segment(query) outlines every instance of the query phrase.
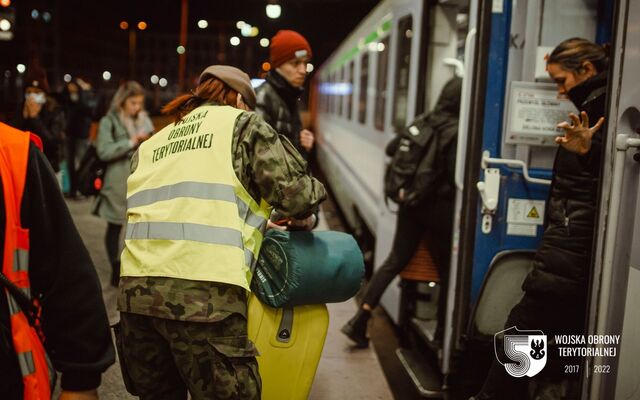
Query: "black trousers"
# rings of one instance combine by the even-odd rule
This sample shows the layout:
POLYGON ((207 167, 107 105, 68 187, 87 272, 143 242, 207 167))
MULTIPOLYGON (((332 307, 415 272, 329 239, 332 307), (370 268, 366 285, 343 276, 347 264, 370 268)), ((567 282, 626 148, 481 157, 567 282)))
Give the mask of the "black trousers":
POLYGON ((110 223, 108 223, 106 232, 105 237, 105 243, 108 257, 110 262, 112 266, 119 265, 120 261, 120 234, 122 229, 122 225, 110 223))
POLYGON ((67 168, 69 173, 70 187, 69 194, 74 195, 76 194, 78 187, 76 163, 77 159, 81 158, 86 148, 87 139, 84 139, 72 137, 68 137, 65 144, 66 146, 65 152, 67 168))
POLYGON ((381 297, 389 284, 406 266, 412 258, 417 249, 421 239, 426 231, 430 231, 430 251, 439 270, 441 288, 438 306, 438 319, 444 318, 444 301, 448 278, 450 254, 451 234, 452 227, 451 222, 444 218, 445 223, 441 224, 438 233, 432 227, 439 225, 433 221, 429 221, 424 208, 401 206, 398 213, 397 227, 391 252, 383 264, 374 274, 367 288, 362 301, 373 308, 378 305, 381 297))
MULTIPOLYGON (((512 309, 505 325, 505 329, 514 326, 520 330, 542 330, 547 337, 550 342, 554 335, 580 335, 584 333, 584 324, 586 308, 586 300, 573 302, 557 301, 546 298, 538 298, 525 294, 521 301, 512 309)), ((479 397, 483 399, 498 399, 502 400, 527 399, 527 388, 530 378, 525 377, 517 378, 510 376, 506 371, 503 365, 498 362, 494 354, 494 359, 482 389, 479 397)), ((553 379, 559 380, 563 378, 578 379, 580 375, 576 374, 568 375, 564 374, 563 365, 574 364, 579 364, 579 359, 559 357, 557 348, 547 349, 547 363, 540 375, 553 379)))

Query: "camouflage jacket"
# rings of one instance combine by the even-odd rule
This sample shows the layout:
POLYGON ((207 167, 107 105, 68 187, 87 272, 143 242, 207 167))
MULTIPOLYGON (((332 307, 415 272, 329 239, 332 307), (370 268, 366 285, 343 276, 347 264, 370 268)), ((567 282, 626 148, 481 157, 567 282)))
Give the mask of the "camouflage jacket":
MULTIPOLYGON (((258 201, 262 198, 274 207, 281 214, 287 216, 305 217, 311 214, 326 197, 323 185, 306 173, 307 166, 304 160, 287 139, 280 136, 258 114, 246 112, 239 115, 235 125, 232 145, 234 170, 237 176, 252 197, 258 201)), ((118 309, 122 311, 162 318, 198 322, 213 322, 221 320, 234 312, 246 316, 246 293, 244 289, 237 286, 212 282, 183 280, 161 277, 123 277, 119 284, 118 309)))

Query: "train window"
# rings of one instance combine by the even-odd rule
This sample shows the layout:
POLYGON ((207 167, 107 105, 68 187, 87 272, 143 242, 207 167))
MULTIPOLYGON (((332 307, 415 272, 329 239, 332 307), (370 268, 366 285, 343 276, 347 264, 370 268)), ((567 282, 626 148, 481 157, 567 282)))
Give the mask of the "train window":
POLYGON ((376 129, 380 130, 384 130, 385 116, 385 110, 387 91, 387 77, 388 65, 389 51, 388 49, 389 39, 388 37, 377 44, 378 57, 378 61, 376 85, 376 95, 374 117, 374 124, 376 129))
POLYGON ((408 98, 409 90, 409 73, 411 57, 411 46, 413 33, 412 16, 410 15, 399 20, 398 25, 398 45, 396 61, 395 86, 395 94, 393 112, 393 124, 396 131, 399 131, 405 127, 407 115, 408 98))
POLYGON ((328 94, 329 100, 329 114, 333 114, 335 111, 335 98, 333 89, 335 84, 335 74, 331 73, 329 77, 329 86, 331 89, 328 94))
POLYGON ((368 86, 369 66, 369 52, 365 50, 361 58, 360 79, 359 85, 360 89, 358 105, 358 119, 360 123, 365 123, 366 119, 366 111, 368 86))
POLYGON ((344 74, 345 72, 344 67, 340 67, 338 84, 337 87, 341 89, 337 91, 338 100, 337 101, 338 110, 337 111, 338 115, 342 116, 343 114, 343 101, 344 95, 342 91, 342 87, 344 80, 344 74))
POLYGON ((351 120, 352 116, 353 102, 353 98, 354 76, 354 63, 352 60, 349 64, 348 80, 347 97, 346 95, 347 107, 347 120, 351 120))

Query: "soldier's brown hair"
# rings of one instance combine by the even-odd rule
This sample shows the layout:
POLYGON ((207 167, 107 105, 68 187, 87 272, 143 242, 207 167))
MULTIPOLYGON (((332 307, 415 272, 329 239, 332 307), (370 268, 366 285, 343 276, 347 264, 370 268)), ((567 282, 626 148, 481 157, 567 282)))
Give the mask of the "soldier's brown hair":
POLYGON ((228 105, 236 108, 238 92, 233 89, 220 80, 215 77, 213 77, 203 82, 194 89, 191 93, 180 96, 176 98, 164 106, 161 110, 163 114, 174 116, 176 121, 178 121, 187 114, 196 108, 206 103, 214 103, 220 105, 228 105))

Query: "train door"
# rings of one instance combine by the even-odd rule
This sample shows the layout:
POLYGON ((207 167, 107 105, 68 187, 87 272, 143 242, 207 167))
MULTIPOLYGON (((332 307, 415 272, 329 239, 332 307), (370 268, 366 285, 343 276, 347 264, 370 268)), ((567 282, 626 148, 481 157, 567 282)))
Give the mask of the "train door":
MULTIPOLYGON (((393 1, 392 16, 391 48, 388 79, 390 84, 392 101, 387 101, 386 115, 390 116, 386 122, 386 141, 391 140, 396 132, 405 127, 415 116, 421 104, 417 99, 421 97, 418 92, 419 87, 419 81, 423 75, 419 73, 421 65, 424 61, 421 57, 421 37, 425 34, 423 20, 428 12, 423 1, 393 1)), ((381 197, 379 207, 380 213, 375 234, 376 240, 374 266, 380 266, 390 251, 395 231, 396 210, 390 210, 381 197)), ((392 319, 398 324, 400 312, 400 290, 398 286, 398 278, 388 286, 380 302, 392 319)))
POLYGON ((640 2, 628 0, 618 4, 617 32, 613 46, 615 56, 610 86, 611 100, 608 123, 609 138, 605 154, 599 227, 602 233, 597 239, 595 271, 592 290, 589 334, 600 335, 620 335, 620 343, 613 344, 617 351, 615 356, 592 358, 585 363, 584 386, 583 399, 640 399, 639 355, 640 317, 636 307, 640 302, 640 91, 637 71, 640 71, 640 31, 636 22, 640 20, 640 2))
MULTIPOLYGON (((471 336, 485 340, 502 329, 509 311, 522 297, 520 285, 531 267, 532 256, 542 236, 544 217, 556 146, 553 140, 558 133, 554 127, 575 109, 569 101, 558 99, 555 85, 549 81, 545 69, 544 56, 563 40, 573 37, 583 37, 600 43, 610 41, 612 2, 593 0, 570 0, 559 2, 536 0, 495 0, 491 2, 478 2, 476 27, 470 31, 474 44, 475 62, 469 69, 471 81, 466 82, 466 109, 469 117, 461 126, 459 145, 467 147, 459 152, 465 158, 463 187, 456 202, 460 205, 458 217, 460 222, 454 243, 457 264, 452 264, 443 366, 443 373, 449 373, 457 367, 453 361, 457 352, 468 344, 471 336)), ((483 363, 477 359, 479 370, 483 363)))

